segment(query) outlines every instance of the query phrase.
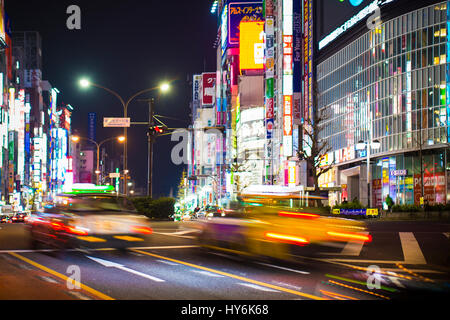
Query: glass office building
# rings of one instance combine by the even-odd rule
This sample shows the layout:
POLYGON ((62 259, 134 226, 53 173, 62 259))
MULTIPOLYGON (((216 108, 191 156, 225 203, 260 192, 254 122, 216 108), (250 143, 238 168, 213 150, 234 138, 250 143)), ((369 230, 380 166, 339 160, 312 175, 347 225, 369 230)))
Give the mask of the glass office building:
POLYGON ((326 177, 322 177, 321 184, 328 187, 341 186, 337 201, 357 199, 367 204, 370 196, 372 206, 380 207, 388 194, 399 204, 420 204, 421 197, 430 204, 444 203, 450 200, 448 196, 450 169, 449 159, 450 105, 449 2, 445 1, 407 13, 386 21, 373 30, 369 30, 317 65, 317 79, 319 91, 319 110, 326 108, 330 117, 323 125, 321 136, 333 148, 324 161, 335 166, 326 177), (356 149, 358 142, 366 143, 366 149, 356 149), (381 143, 378 149, 374 148, 373 141, 381 143), (367 171, 368 156, 370 160, 369 175, 367 171))

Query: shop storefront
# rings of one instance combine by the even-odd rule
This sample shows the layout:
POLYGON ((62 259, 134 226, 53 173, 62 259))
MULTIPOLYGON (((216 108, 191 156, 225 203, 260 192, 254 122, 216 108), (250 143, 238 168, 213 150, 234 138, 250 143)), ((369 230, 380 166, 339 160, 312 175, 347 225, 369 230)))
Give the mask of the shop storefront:
POLYGON ((372 169, 372 203, 377 207, 381 207, 388 194, 396 204, 411 204, 420 205, 420 199, 423 193, 424 203, 429 205, 444 204, 450 198, 448 194, 448 180, 450 169, 448 162, 449 150, 436 150, 432 151, 424 151, 422 162, 418 152, 403 154, 375 159, 372 169), (422 188, 422 175, 424 183, 422 188))

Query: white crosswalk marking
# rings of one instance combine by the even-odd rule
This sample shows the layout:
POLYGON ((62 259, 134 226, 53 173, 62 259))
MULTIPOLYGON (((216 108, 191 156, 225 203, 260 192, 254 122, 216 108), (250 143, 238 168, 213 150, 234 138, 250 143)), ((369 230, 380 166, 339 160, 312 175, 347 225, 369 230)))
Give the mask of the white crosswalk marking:
POLYGON ((404 263, 409 264, 427 264, 424 256, 417 241, 412 232, 400 232, 399 234, 402 248, 404 256, 404 263))

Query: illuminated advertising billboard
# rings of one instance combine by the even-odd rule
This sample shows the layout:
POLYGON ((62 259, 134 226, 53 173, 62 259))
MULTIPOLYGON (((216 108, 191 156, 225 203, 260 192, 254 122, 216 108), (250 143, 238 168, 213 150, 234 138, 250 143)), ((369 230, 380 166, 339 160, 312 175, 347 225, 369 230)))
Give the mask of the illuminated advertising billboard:
POLYGON ((240 70, 260 70, 264 68, 264 22, 242 22, 240 25, 240 39, 239 43, 240 53, 239 63, 240 70))
POLYGON ((239 27, 241 22, 258 21, 264 21, 263 12, 263 1, 257 1, 253 2, 233 2, 229 3, 228 8, 228 47, 239 47, 239 36, 240 32, 239 27))
POLYGON ((1 4, 0 5, 0 42, 1 40, 4 44, 6 40, 5 24, 4 11, 4 10, 1 4))
POLYGON ((284 105, 284 135, 287 136, 292 136, 292 96, 288 95, 283 97, 284 105))
POLYGON ((291 75, 293 72, 293 64, 292 66, 293 58, 293 39, 292 35, 284 35, 283 38, 283 73, 286 75, 291 75))

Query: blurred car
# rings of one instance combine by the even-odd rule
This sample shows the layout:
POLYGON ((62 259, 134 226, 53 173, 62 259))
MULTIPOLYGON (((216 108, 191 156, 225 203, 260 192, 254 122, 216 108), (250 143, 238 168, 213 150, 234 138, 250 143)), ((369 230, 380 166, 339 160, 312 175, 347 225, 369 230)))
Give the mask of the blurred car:
POLYGON ((0 215, 0 223, 12 223, 12 221, 10 217, 11 216, 5 215, 0 215))
POLYGON ((190 221, 194 219, 194 215, 190 212, 186 212, 182 214, 181 215, 181 221, 190 221))
POLYGON ((224 210, 221 207, 213 205, 209 205, 197 212, 196 217, 198 219, 202 219, 210 217, 216 217, 225 216, 224 210))
POLYGON ((112 247, 122 249, 142 243, 145 236, 152 233, 148 218, 138 213, 132 203, 125 197, 113 194, 97 193, 84 193, 80 194, 67 194, 59 195, 54 206, 48 206, 41 211, 30 216, 27 223, 31 237, 32 246, 36 247, 41 243, 60 249, 81 247, 85 248, 112 247))
POLYGON ((17 213, 11 218, 13 223, 21 223, 25 222, 25 218, 27 217, 27 213, 21 212, 23 213, 17 213))
MULTIPOLYGON (((294 260, 296 255, 307 255, 331 248, 338 247, 342 248, 349 242, 371 242, 371 236, 367 234, 364 222, 353 220, 333 217, 320 203, 327 198, 306 194, 300 194, 295 188, 291 192, 287 187, 278 192, 268 192, 266 187, 257 192, 244 191, 240 194, 236 202, 224 209, 226 215, 214 216, 198 222, 197 226, 200 232, 198 238, 199 244, 205 248, 255 256, 262 256, 285 260, 294 260)), ((278 190, 278 186, 263 186, 267 187, 277 187, 273 190, 278 190)))

